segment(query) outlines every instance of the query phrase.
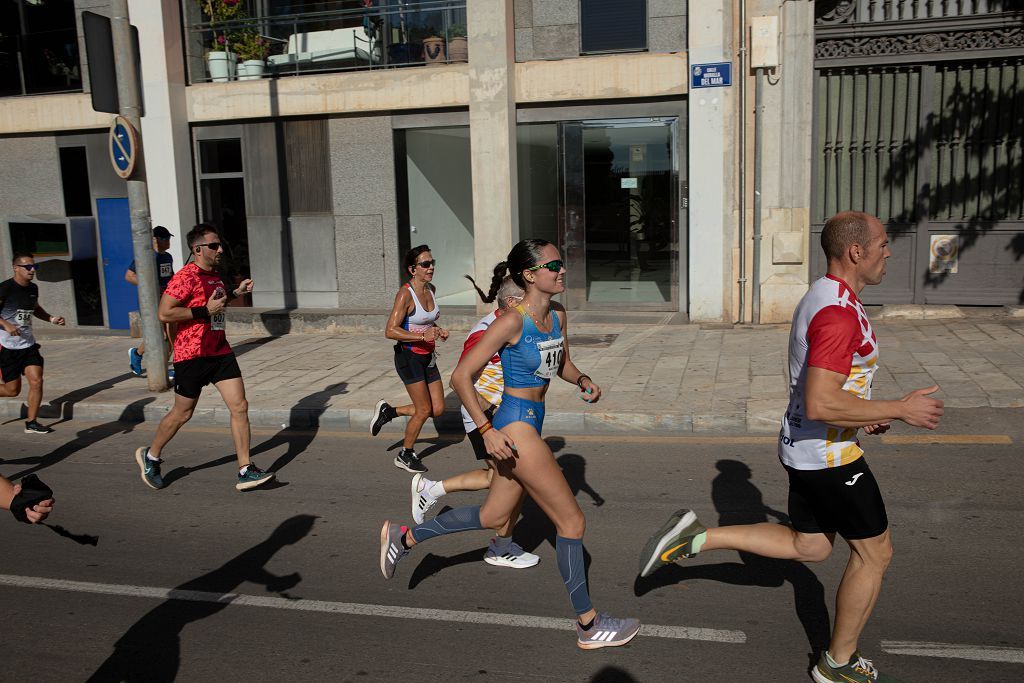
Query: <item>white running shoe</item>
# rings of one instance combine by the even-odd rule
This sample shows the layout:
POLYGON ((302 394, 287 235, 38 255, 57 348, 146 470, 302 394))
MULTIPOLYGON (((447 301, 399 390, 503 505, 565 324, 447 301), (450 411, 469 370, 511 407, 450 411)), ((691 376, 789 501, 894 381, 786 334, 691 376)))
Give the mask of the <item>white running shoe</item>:
POLYGON ((526 551, 516 543, 512 542, 504 551, 498 551, 495 546, 495 539, 491 539, 487 551, 485 552, 484 561, 492 565, 503 567, 516 568, 526 568, 536 566, 539 562, 539 556, 526 551))
POLYGON ((434 507, 439 499, 431 494, 429 490, 433 483, 435 482, 424 477, 422 473, 418 473, 412 478, 411 487, 411 505, 412 517, 417 524, 423 524, 425 513, 434 507))

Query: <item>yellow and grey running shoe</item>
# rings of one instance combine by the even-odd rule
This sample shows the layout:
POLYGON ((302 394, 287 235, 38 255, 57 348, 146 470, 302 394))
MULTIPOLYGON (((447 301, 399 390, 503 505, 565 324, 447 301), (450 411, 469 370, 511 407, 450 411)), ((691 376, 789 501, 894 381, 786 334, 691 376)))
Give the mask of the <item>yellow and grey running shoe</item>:
POLYGON ((647 577, 659 567, 669 564, 682 557, 693 557, 698 553, 690 551, 692 539, 707 529, 700 523, 693 511, 683 509, 675 512, 656 534, 650 538, 644 548, 640 558, 639 571, 641 577, 647 577))
POLYGON ((854 652, 848 663, 842 666, 834 667, 829 663, 825 652, 823 652, 818 663, 812 670, 812 679, 818 683, 901 683, 898 679, 881 673, 876 669, 872 661, 863 657, 859 652, 854 652))

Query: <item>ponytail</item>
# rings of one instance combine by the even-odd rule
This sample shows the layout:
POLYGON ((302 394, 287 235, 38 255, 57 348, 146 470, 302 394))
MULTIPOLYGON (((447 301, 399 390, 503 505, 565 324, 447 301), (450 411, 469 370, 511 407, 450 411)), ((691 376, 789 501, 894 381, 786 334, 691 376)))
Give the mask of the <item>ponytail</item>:
POLYGON ((466 276, 473 284, 484 303, 490 303, 495 301, 497 293, 502 284, 508 270, 508 265, 506 261, 502 261, 494 267, 491 285, 488 293, 485 297, 482 291, 477 287, 475 282, 470 276, 466 276))

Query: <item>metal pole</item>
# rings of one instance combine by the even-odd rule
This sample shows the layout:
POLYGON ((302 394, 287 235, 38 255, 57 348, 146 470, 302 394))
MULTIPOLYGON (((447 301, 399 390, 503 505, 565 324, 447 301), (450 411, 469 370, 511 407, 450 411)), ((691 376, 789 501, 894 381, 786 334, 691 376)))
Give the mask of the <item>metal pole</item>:
POLYGON ((754 139, 754 160, 753 235, 753 260, 751 301, 752 311, 752 324, 760 324, 760 265, 762 236, 761 231, 761 187, 762 165, 763 89, 764 68, 756 68, 755 73, 755 116, 754 139))
POLYGON ((138 283, 139 308, 146 351, 143 355, 149 391, 166 391, 168 386, 167 359, 162 325, 157 318, 158 294, 156 262, 152 245, 152 229, 142 149, 139 82, 134 56, 135 52, 129 20, 127 0, 111 0, 111 25, 114 54, 121 56, 115 62, 120 114, 135 128, 138 138, 135 171, 126 182, 131 218, 131 230, 138 283))
POLYGON ((739 252, 739 305, 738 322, 742 324, 745 320, 746 266, 746 189, 746 118, 747 86, 746 0, 739 0, 739 21, 740 25, 739 48, 739 105, 740 111, 738 131, 739 155, 739 252))

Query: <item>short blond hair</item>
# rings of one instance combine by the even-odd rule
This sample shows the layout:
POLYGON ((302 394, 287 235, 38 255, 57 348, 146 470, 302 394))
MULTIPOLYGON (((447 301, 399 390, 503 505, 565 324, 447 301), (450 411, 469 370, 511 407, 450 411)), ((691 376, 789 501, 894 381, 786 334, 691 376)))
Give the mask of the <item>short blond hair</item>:
POLYGON ((508 308, 507 298, 522 298, 525 294, 523 288, 516 284, 511 276, 506 276, 502 281, 496 293, 496 297, 499 308, 503 309, 508 308))

